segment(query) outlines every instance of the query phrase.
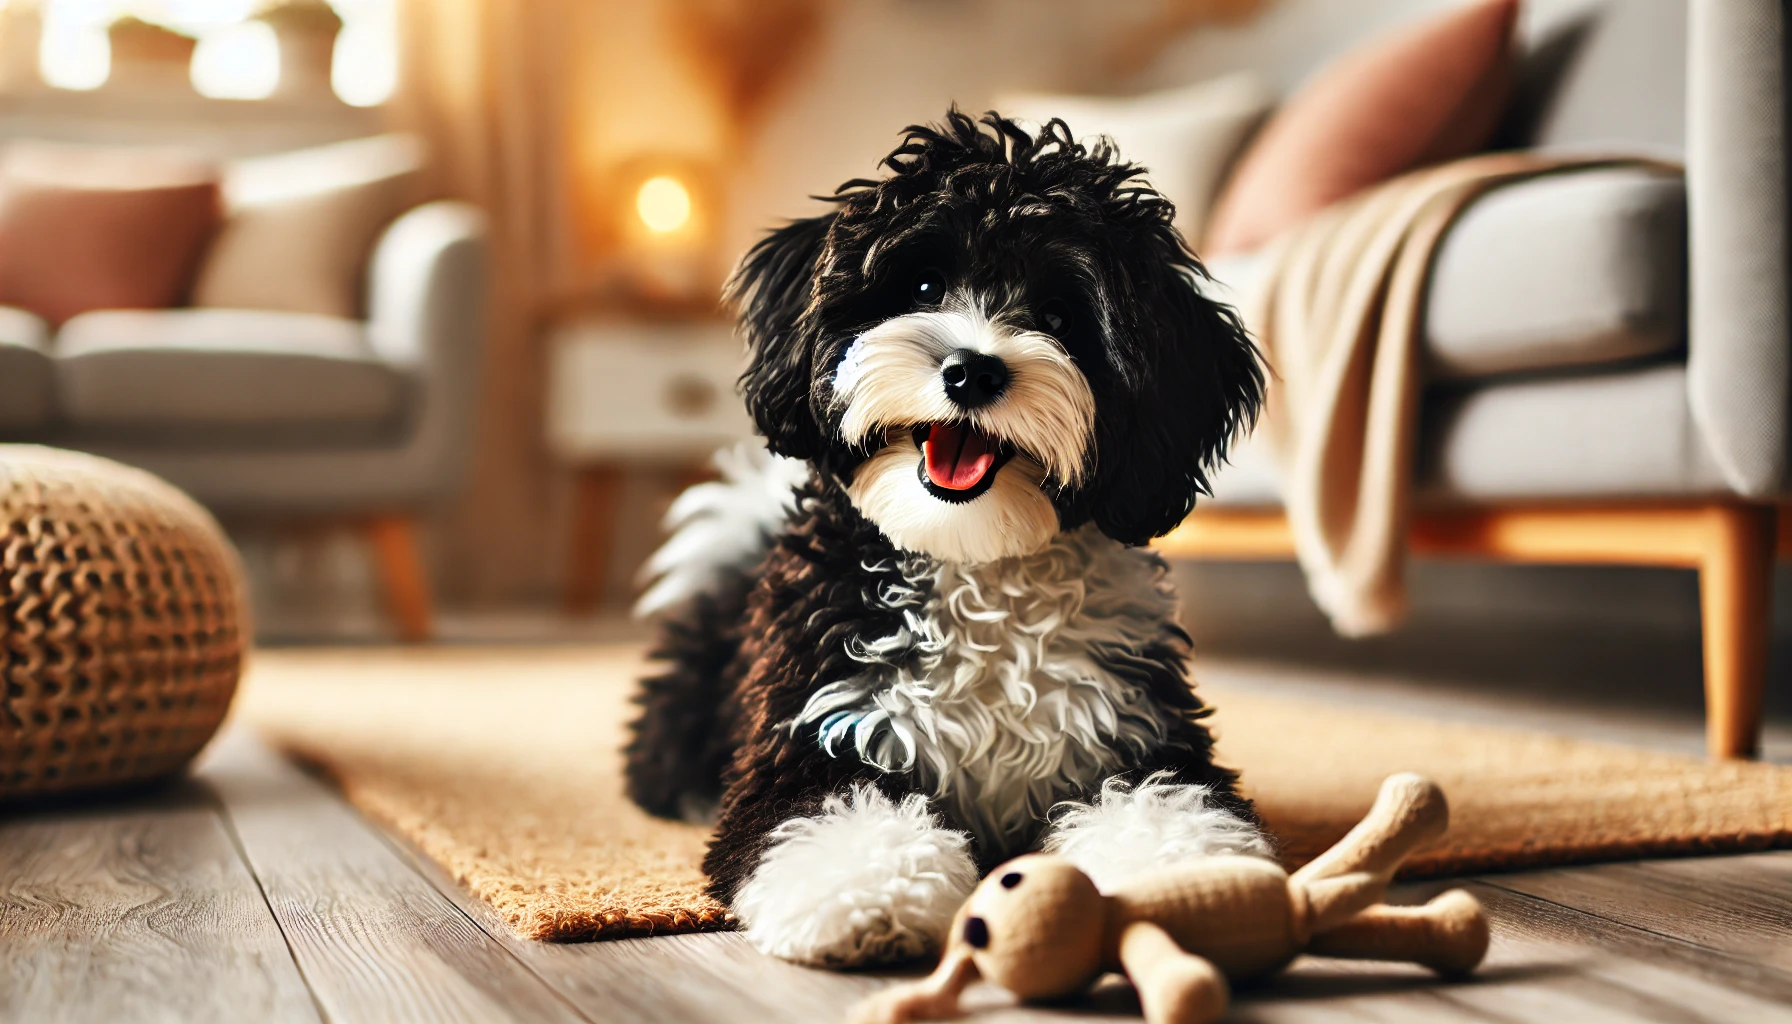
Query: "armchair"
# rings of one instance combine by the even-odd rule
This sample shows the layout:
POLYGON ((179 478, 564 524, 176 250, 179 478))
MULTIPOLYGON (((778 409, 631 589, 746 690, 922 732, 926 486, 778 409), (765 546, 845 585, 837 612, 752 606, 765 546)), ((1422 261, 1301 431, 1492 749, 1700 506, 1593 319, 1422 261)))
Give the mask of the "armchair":
MULTIPOLYGON (((1641 172, 1591 171, 1521 183, 1490 192, 1464 212, 1439 250, 1427 290, 1424 343, 1429 385, 1423 398, 1411 550, 1417 554, 1535 562, 1680 566, 1700 572, 1709 752, 1720 757, 1749 756, 1759 744, 1778 503, 1787 492, 1788 370, 1785 72, 1782 6, 1771 0, 1586 0, 1542 5, 1559 13, 1524 53, 1508 143, 1543 149, 1640 153, 1684 159, 1684 181, 1641 172)), ((1293 553, 1266 450, 1247 442, 1216 482, 1214 498, 1159 544, 1167 555, 1196 558, 1280 558, 1293 553)), ((1248 258, 1213 267, 1221 281, 1239 282, 1253 270, 1248 258)))
POLYGON ((352 522, 365 531, 375 551, 389 607, 404 639, 422 639, 430 633, 430 600, 414 533, 420 510, 455 493, 463 479, 471 441, 486 299, 486 227, 481 211, 460 202, 433 202, 408 211, 385 230, 369 262, 366 322, 308 314, 226 309, 96 311, 72 318, 53 338, 0 345, 24 363, 29 349, 38 387, 29 394, 0 393, 0 437, 92 451, 153 472, 185 490, 221 517, 305 518, 352 522))

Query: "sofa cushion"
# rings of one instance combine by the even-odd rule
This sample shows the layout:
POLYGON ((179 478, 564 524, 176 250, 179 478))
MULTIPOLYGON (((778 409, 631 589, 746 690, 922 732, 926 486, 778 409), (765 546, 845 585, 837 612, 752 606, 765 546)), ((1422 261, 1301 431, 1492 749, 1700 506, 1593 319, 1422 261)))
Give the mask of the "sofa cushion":
POLYGON ((379 359, 369 346, 361 323, 316 315, 244 310, 184 310, 180 311, 102 311, 82 315, 66 324, 55 340, 60 411, 65 424, 82 436, 101 435, 133 441, 201 441, 219 444, 383 439, 404 422, 412 382, 404 371, 379 359))
POLYGON ((1201 238, 1211 206, 1226 173, 1274 103, 1274 94, 1265 82, 1252 72, 1236 72, 1188 86, 1124 98, 1023 93, 997 98, 995 108, 1036 128, 1054 118, 1062 118, 1080 141, 1092 145, 1100 135, 1112 139, 1123 159, 1144 167, 1149 182, 1175 205, 1175 224, 1187 239, 1201 238))
POLYGON ((1434 267, 1425 321, 1428 374, 1434 380, 1454 380, 1633 359, 1675 349, 1684 344, 1686 297, 1686 199, 1682 178, 1634 169, 1595 170, 1536 179, 1490 192, 1466 210, 1440 247, 1434 267))
MULTIPOLYGON (((1415 497, 1421 504, 1480 504, 1517 501, 1617 500, 1721 494, 1727 491, 1723 476, 1702 443, 1688 403, 1685 363, 1672 362, 1619 368, 1615 370, 1491 382, 1472 387, 1440 389, 1427 397, 1422 411, 1415 497)), ((1216 474, 1212 504, 1222 507, 1277 507, 1282 503, 1267 459, 1270 450, 1261 430, 1234 449, 1242 456, 1216 474)))
POLYGON ((1210 214, 1203 250, 1216 254, 1250 251, 1311 216, 1324 207, 1414 167, 1447 161, 1480 150, 1496 127, 1511 87, 1511 38, 1519 6, 1517 0, 1478 0, 1453 6, 1344 53, 1313 76, 1274 115, 1242 157, 1210 214))
POLYGON ((1280 472, 1269 434, 1260 422, 1259 428, 1249 434, 1237 438, 1230 447, 1227 460, 1211 481, 1211 498, 1200 502, 1232 507, 1257 507, 1280 506, 1280 472))
MULTIPOLYGON (((1470 205, 1440 245, 1429 286, 1422 343, 1427 375, 1432 380, 1453 381, 1632 360, 1675 350, 1684 344, 1686 297, 1685 188, 1681 178, 1635 169, 1583 171, 1535 179, 1496 189, 1470 205)), ((1267 269, 1257 253, 1209 260, 1213 298, 1241 303, 1267 269)))
POLYGON ((221 219, 217 172, 208 162, 152 149, 126 149, 23 142, 11 144, 0 163, 0 301, 25 308, 58 324, 88 309, 167 308, 186 302, 201 259, 221 219))
POLYGON ((1529 41, 1519 66, 1518 88, 1498 140, 1508 146, 1556 151, 1643 152, 1675 157, 1685 151, 1689 0, 1526 0, 1529 41))
POLYGON ((39 317, 22 309, 0 306, 0 429, 16 436, 26 435, 45 426, 51 417, 53 405, 53 378, 51 361, 47 352, 47 327, 39 317))
POLYGON ((206 258, 194 291, 194 305, 205 307, 265 309, 346 317, 358 316, 362 306, 362 284, 369 257, 382 230, 415 201, 421 183, 422 149, 417 140, 405 135, 388 135, 240 161, 228 168, 225 187, 229 216, 206 258))
POLYGON ((1421 419, 1418 469, 1421 499, 1479 503, 1500 500, 1583 500, 1719 494, 1727 491, 1722 474, 1705 447, 1688 402, 1686 364, 1671 362, 1589 373, 1497 382, 1466 389, 1448 389, 1428 396, 1421 419))

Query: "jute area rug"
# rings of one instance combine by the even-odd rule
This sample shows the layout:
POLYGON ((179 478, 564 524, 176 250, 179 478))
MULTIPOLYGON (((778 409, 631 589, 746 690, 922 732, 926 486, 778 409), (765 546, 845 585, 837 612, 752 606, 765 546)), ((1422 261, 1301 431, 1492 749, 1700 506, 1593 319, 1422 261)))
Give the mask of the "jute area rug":
MULTIPOLYGON (((651 818, 636 809, 621 792, 619 748, 631 710, 626 700, 642 664, 640 648, 632 647, 302 651, 258 654, 236 713, 271 741, 332 778, 355 806, 403 835, 489 904, 524 938, 566 941, 725 928, 725 911, 703 895, 699 863, 706 836, 700 827, 651 818)), ((1364 812, 1383 776, 1413 769, 1437 778, 1451 799, 1454 825, 1448 836, 1409 861, 1409 877, 1680 853, 1735 851, 1792 845, 1792 769, 1749 763, 1716 764, 1535 734, 1422 721, 1203 687, 1213 704, 1222 760, 1239 768, 1287 863, 1298 865, 1332 843, 1364 812)))

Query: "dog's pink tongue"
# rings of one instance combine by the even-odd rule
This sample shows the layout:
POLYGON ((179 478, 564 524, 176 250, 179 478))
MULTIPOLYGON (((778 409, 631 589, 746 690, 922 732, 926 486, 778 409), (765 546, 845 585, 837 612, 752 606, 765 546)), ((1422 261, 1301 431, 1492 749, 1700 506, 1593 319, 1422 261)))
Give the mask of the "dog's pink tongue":
POLYGON ((995 455, 987 438, 974 428, 962 423, 932 425, 924 445, 927 473, 935 485, 952 490, 967 490, 977 485, 994 464, 995 455))

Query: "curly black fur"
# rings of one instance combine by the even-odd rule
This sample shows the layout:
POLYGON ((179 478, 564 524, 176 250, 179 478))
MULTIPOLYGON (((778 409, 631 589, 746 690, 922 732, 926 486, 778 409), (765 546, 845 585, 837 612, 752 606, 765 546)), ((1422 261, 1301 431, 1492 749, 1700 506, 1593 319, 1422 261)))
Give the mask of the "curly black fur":
POLYGON ((847 653, 847 641, 854 636, 887 635, 900 628, 900 613, 883 605, 876 596, 885 585, 902 582, 896 565, 900 553, 858 514, 839 487, 819 480, 799 496, 799 516, 765 560, 741 629, 752 651, 735 664, 733 720, 727 724, 737 751, 729 769, 715 835, 704 864, 713 892, 726 901, 756 865, 768 833, 785 819, 816 813, 822 801, 854 781, 872 781, 899 791, 901 780, 853 758, 831 758, 812 743, 790 743, 785 724, 796 718, 821 681, 848 677, 859 669, 847 653))
MULTIPOLYGON (((728 902, 758 863, 769 833, 784 820, 816 814, 823 800, 857 782, 872 783, 896 799, 920 787, 913 773, 886 773, 853 757, 831 757, 813 742, 791 742, 787 729, 822 682, 849 677, 864 667, 847 654, 850 638, 894 634, 902 618, 877 596, 888 586, 905 582, 897 570, 902 554, 859 514, 838 484, 819 478, 800 494, 799 515, 766 559, 741 626, 748 645, 731 667, 733 699, 722 705, 735 748, 714 837, 704 864, 714 896, 728 902)), ((1111 652, 1115 670, 1146 680, 1153 698, 1181 712, 1181 727, 1131 775, 1136 780, 1153 771, 1170 770, 1177 781, 1209 785, 1221 803, 1248 821, 1256 820, 1249 803, 1235 793, 1236 774, 1211 762, 1212 738, 1200 721, 1209 713, 1186 683, 1187 635, 1174 626, 1157 643, 1137 652, 1111 652)), ((985 871, 1005 855, 973 839, 973 850, 985 871)), ((942 809, 947 826, 969 831, 969 825, 942 809)))
POLYGON ((625 750, 628 795, 643 809, 662 817, 699 816, 720 802, 723 774, 733 754, 725 707, 731 699, 729 668, 739 655, 741 624, 756 577, 737 572, 722 582, 715 593, 702 595, 660 622, 660 639, 649 657, 669 664, 663 673, 643 679, 635 701, 643 708, 625 750))
POLYGON ((1035 136, 993 113, 978 121, 954 109, 941 126, 910 126, 901 145, 881 163, 893 173, 881 180, 849 180, 830 197, 837 210, 779 228, 752 248, 730 285, 753 356, 741 382, 749 409, 775 452, 812 461, 844 479, 870 452, 839 440, 829 380, 845 349, 865 328, 911 309, 910 283, 920 267, 940 267, 954 283, 983 294, 1010 295, 1008 314, 1025 322, 1048 300, 1068 304, 1073 326, 1060 339, 1093 387, 1099 411, 1092 474, 1076 487, 1058 480, 1053 504, 1066 531, 1093 518, 1105 534, 1126 544, 1142 544, 1174 527, 1190 512, 1236 432, 1255 421, 1265 384, 1257 353, 1233 310, 1200 294, 1204 269, 1172 224, 1174 208, 1106 143, 1085 148, 1058 119, 1035 136))
MULTIPOLYGON (((1078 482, 1046 481, 1062 530, 1093 521, 1102 533, 1124 544, 1144 544, 1187 516, 1236 432, 1253 420, 1262 401, 1264 373, 1236 314, 1200 293, 1205 271, 1172 225, 1173 208, 1105 143, 1085 148, 1059 120, 1034 136, 993 113, 977 121, 953 109, 940 126, 912 126, 884 162, 887 178, 849 181, 832 194, 833 212, 784 225, 751 249, 730 286, 752 354, 741 384, 750 412, 774 452, 812 461, 817 471, 799 497, 798 512, 762 564, 670 623, 658 654, 673 664, 647 685, 630 755, 629 790, 645 808, 663 815, 721 792, 720 815, 705 865, 714 895, 729 901, 757 864, 771 830, 861 780, 898 795, 918 785, 912 773, 888 772, 792 739, 789 729, 818 687, 859 673, 849 640, 898 634, 903 614, 878 598, 888 584, 901 583, 901 552, 852 505, 845 484, 870 452, 841 440, 830 378, 846 347, 866 328, 913 310, 912 281, 921 268, 941 269, 958 288, 1001 299, 1001 316, 1043 332, 1041 308, 1055 302, 1070 326, 1054 333, 1089 383, 1098 411, 1088 470, 1078 482)), ((1145 650, 1096 652, 1110 671, 1136 681, 1180 723, 1130 774, 1169 769, 1180 781, 1205 784, 1242 818, 1255 819, 1231 772, 1213 765, 1204 707, 1186 684, 1187 636, 1172 624, 1145 650)), ((975 849, 985 866, 998 851, 975 849)))

